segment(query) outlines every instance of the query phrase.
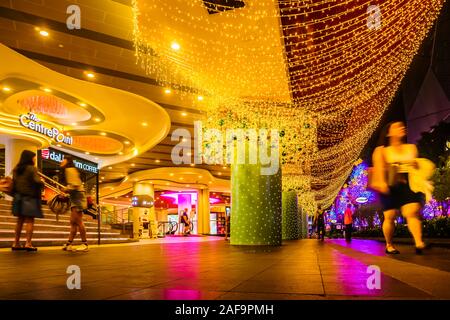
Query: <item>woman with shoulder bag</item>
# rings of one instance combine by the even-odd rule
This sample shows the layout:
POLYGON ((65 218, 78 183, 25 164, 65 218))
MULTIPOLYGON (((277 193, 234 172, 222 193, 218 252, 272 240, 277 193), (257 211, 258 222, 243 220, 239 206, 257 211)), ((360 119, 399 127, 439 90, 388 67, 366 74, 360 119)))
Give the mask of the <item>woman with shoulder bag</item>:
POLYGON ((68 241, 63 248, 64 251, 73 251, 72 243, 78 231, 79 231, 83 244, 74 251, 79 251, 88 252, 88 247, 85 227, 83 221, 83 212, 87 206, 87 202, 84 188, 79 173, 74 164, 73 158, 67 155, 61 163, 62 173, 62 181, 65 186, 66 184, 66 192, 68 192, 70 197, 71 207, 70 225, 71 227, 68 241))
POLYGON ((393 246, 392 240, 394 231, 394 219, 398 209, 407 220, 407 226, 414 239, 417 254, 421 254, 423 250, 427 247, 422 238, 422 223, 420 219, 420 211, 425 201, 425 195, 428 201, 432 187, 427 180, 432 173, 434 165, 425 159, 419 159, 417 147, 413 144, 406 144, 406 129, 403 122, 392 122, 386 126, 377 147, 374 151, 373 156, 373 169, 371 182, 370 184, 373 189, 379 192, 383 208, 384 219, 383 226, 383 231, 386 242, 386 254, 397 254, 401 253, 393 246))
POLYGON ((31 240, 33 235, 34 223, 34 218, 43 218, 41 203, 41 191, 43 184, 38 174, 37 168, 35 167, 36 155, 34 152, 28 150, 24 150, 21 155, 19 162, 13 170, 13 215, 18 218, 15 230, 15 240, 12 246, 12 250, 16 250, 37 251, 37 248, 33 247, 31 240), (26 225, 26 243, 24 247, 21 247, 20 242, 20 238, 24 222, 26 225))

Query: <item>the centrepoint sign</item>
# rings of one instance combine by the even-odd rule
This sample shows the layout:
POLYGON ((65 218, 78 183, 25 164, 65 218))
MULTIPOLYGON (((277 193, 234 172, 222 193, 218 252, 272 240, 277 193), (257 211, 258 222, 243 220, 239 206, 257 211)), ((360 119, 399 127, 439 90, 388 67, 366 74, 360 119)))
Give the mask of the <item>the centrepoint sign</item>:
POLYGON ((24 115, 20 115, 19 120, 20 124, 24 127, 29 129, 47 136, 53 139, 59 143, 63 143, 68 145, 72 145, 73 141, 73 137, 64 135, 60 130, 54 127, 51 128, 47 127, 42 123, 41 124, 39 119, 36 114, 30 112, 30 113, 24 115))
MULTIPOLYGON (((78 158, 74 159, 73 159, 75 167, 81 170, 97 174, 98 172, 98 165, 78 158)), ((51 149, 44 149, 42 150, 41 151, 41 157, 46 160, 50 160, 54 161, 58 163, 62 162, 64 159, 64 153, 51 149)))

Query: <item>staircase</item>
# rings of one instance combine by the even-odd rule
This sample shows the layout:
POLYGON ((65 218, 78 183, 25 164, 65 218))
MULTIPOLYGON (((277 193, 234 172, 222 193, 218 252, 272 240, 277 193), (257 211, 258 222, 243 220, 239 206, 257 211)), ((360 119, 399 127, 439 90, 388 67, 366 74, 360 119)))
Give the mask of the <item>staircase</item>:
MULTIPOLYGON (((56 220, 56 214, 50 211, 46 205, 43 204, 44 218, 40 219, 35 219, 34 230, 32 241, 34 246, 56 246, 63 245, 67 240, 70 232, 69 213, 59 215, 59 221, 56 220)), ((14 231, 17 218, 11 214, 12 206, 11 201, 5 200, 0 200, 0 248, 10 247, 14 239, 14 231)), ((124 236, 118 231, 112 230, 111 225, 101 225, 101 244, 106 244, 132 242, 128 236, 124 236)), ((90 244, 98 244, 98 227, 97 220, 92 219, 90 216, 84 215, 84 221, 86 229, 88 242, 90 244)), ((23 227, 21 241, 23 245, 25 242, 25 226, 23 227)), ((78 233, 73 243, 76 244, 81 241, 78 233)))

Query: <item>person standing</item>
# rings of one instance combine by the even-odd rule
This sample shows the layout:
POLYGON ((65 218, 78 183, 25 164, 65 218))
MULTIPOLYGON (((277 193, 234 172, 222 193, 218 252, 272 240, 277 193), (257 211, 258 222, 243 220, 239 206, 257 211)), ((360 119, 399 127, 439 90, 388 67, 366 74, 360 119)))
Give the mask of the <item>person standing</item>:
POLYGON ((189 209, 185 208, 181 217, 181 221, 184 225, 184 236, 188 236, 190 233, 190 225, 188 213, 187 214, 188 210, 189 209))
POLYGON ((34 222, 35 218, 43 218, 41 203, 41 191, 43 184, 38 174, 38 172, 35 166, 36 160, 36 154, 33 152, 25 149, 21 154, 19 162, 13 170, 13 206, 12 211, 13 215, 17 217, 17 221, 15 231, 15 239, 12 248, 13 251, 20 250, 33 251, 37 251, 37 248, 32 245, 32 238, 34 227, 34 222), (20 239, 22 230, 24 223, 26 226, 26 242, 24 248, 20 244, 20 239))
POLYGON ((83 212, 87 206, 87 201, 83 185, 79 173, 74 164, 73 158, 67 155, 61 163, 62 173, 62 180, 66 187, 66 191, 69 193, 71 205, 70 230, 69 239, 62 249, 65 251, 74 251, 72 244, 78 230, 82 240, 82 245, 74 250, 77 251, 87 252, 89 250, 87 242, 85 227, 83 221, 83 212))
POLYGON ((320 240, 324 240, 325 234, 325 215, 324 211, 321 207, 320 205, 319 205, 315 219, 315 223, 317 227, 317 232, 319 241, 320 240))
POLYGON ((379 142, 372 155, 373 165, 373 181, 371 184, 373 189, 379 192, 383 208, 384 219, 382 227, 386 242, 386 254, 398 254, 400 253, 393 245, 392 241, 395 227, 394 220, 397 210, 400 210, 402 214, 407 220, 407 226, 414 239, 417 254, 421 254, 423 250, 426 246, 422 238, 422 223, 419 216, 420 209, 423 205, 424 193, 411 191, 411 179, 415 176, 410 174, 418 167, 418 151, 415 145, 406 143, 406 129, 403 122, 392 122, 385 127, 379 142))
POLYGON ((348 204, 344 214, 345 235, 346 241, 349 242, 351 241, 352 227, 353 220, 352 217, 352 211, 351 206, 352 205, 348 204))

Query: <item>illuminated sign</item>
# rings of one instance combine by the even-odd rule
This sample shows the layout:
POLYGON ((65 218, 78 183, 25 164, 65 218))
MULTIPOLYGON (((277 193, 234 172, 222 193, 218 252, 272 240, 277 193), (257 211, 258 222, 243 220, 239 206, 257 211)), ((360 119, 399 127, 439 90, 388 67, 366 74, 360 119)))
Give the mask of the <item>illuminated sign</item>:
MULTIPOLYGON (((97 164, 92 163, 85 161, 81 159, 73 159, 75 167, 83 171, 89 172, 97 174, 98 172, 98 168, 97 164)), ((44 149, 42 150, 41 151, 41 156, 43 159, 50 160, 60 163, 64 160, 64 154, 60 152, 53 150, 48 149, 44 149)))
POLYGON ((137 207, 150 208, 154 206, 154 200, 151 196, 147 195, 137 195, 132 197, 132 203, 131 201, 132 207, 137 207))
POLYGON ((368 202, 368 199, 365 197, 358 197, 355 201, 359 203, 363 204, 368 202))
POLYGON ((47 136, 52 139, 59 143, 63 143, 68 145, 72 145, 73 141, 73 137, 67 136, 62 133, 56 127, 50 128, 46 127, 44 124, 40 123, 39 124, 40 120, 35 113, 29 113, 24 115, 20 115, 19 120, 20 124, 24 127, 29 129, 47 136))

